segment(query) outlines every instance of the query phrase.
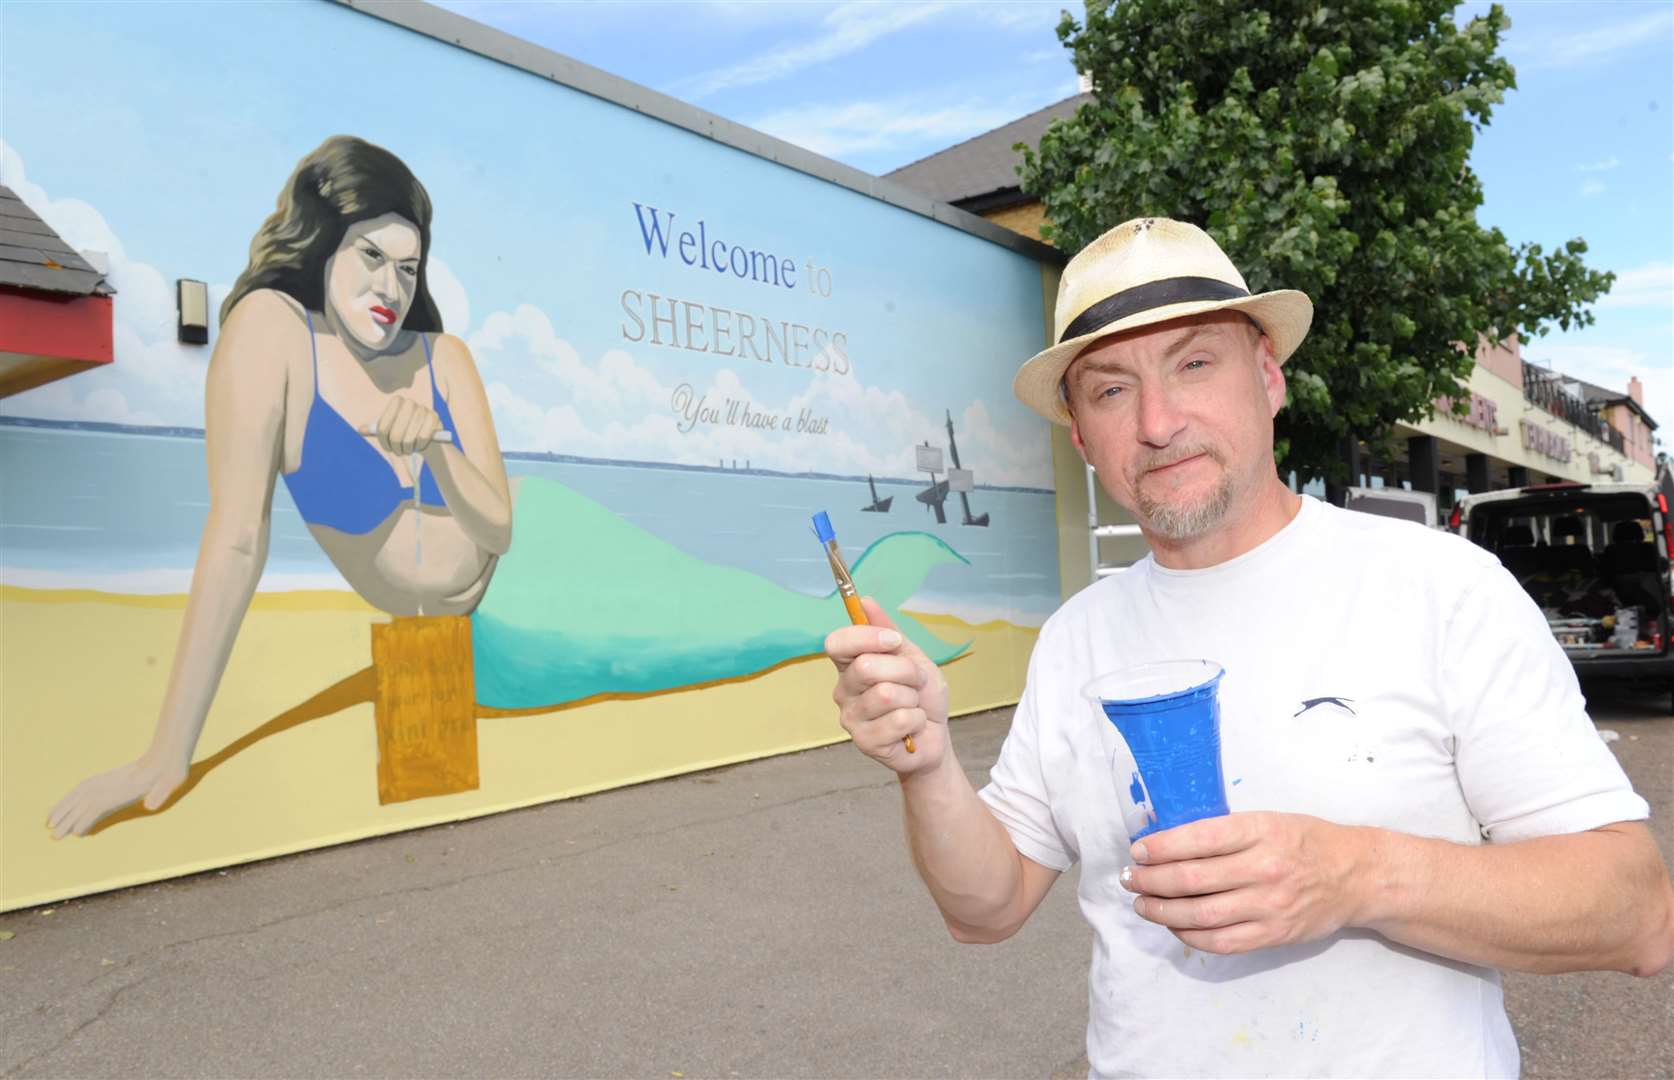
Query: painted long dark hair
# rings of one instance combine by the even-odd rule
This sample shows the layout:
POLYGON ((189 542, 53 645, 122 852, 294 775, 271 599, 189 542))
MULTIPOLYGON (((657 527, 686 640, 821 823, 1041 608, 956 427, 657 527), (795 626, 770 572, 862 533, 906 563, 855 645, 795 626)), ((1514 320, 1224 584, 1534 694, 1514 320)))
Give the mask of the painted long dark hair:
POLYGON ((440 314, 429 292, 427 275, 431 233, 432 203, 423 186, 399 158, 382 148, 353 136, 332 136, 300 161, 280 194, 275 212, 266 219, 251 242, 249 261, 220 308, 223 323, 240 299, 254 290, 272 288, 290 296, 311 311, 323 311, 325 302, 324 269, 350 225, 391 213, 398 214, 419 228, 421 247, 416 289, 403 329, 439 333, 443 328, 440 314))

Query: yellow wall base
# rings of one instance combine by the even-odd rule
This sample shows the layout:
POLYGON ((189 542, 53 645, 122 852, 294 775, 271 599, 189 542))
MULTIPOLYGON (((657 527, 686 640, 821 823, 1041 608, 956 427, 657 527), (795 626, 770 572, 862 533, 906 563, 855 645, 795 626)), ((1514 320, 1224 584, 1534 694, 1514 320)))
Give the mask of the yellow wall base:
MULTIPOLYGON (((134 807, 110 816, 90 836, 53 841, 45 825, 50 808, 84 778, 131 760, 145 749, 156 721, 183 612, 184 597, 127 597, 83 591, 45 591, 0 587, 0 767, 0 911, 549 801, 845 740, 830 700, 834 672, 822 656, 791 662, 753 679, 627 700, 602 700, 539 714, 476 717, 479 787, 388 803, 380 801, 376 671, 371 664, 373 634, 387 618, 347 593, 263 594, 248 613, 202 736, 187 791, 153 814, 134 807)), ((944 615, 917 615, 949 640, 973 640, 973 650, 946 668, 956 715, 1016 702, 1036 631, 999 622, 972 627, 944 615)))

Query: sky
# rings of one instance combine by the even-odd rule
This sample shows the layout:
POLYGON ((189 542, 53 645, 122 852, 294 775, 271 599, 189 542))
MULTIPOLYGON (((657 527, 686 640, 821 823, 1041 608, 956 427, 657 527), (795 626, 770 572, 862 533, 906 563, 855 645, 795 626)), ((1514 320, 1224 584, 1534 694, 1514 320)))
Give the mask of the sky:
MULTIPOLYGON (((443 7, 867 172, 880 175, 1071 95, 1078 89, 1070 55, 1054 35, 1062 4, 1009 1, 1005 3, 557 3, 448 0, 443 7)), ((1588 265, 1617 274, 1614 288, 1592 310, 1594 325, 1566 332, 1555 328, 1525 345, 1524 358, 1620 391, 1637 374, 1666 449, 1674 440, 1674 4, 1609 0, 1509 2, 1512 26, 1502 45, 1519 81, 1478 136, 1472 160, 1487 195, 1478 220, 1501 230, 1512 244, 1537 243, 1549 251, 1574 236, 1588 241, 1588 265)), ((1460 22, 1487 10, 1487 4, 1467 3, 1455 11, 1460 22)))

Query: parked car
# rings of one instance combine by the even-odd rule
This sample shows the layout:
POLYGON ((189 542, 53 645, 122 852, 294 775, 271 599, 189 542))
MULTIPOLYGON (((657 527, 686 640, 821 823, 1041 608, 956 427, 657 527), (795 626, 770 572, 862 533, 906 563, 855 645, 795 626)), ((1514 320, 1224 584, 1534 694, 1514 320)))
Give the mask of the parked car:
POLYGON ((1674 585, 1669 562, 1674 550, 1674 525, 1665 478, 1656 484, 1564 482, 1464 496, 1455 507, 1449 525, 1496 555, 1542 608, 1553 633, 1581 677, 1646 679, 1669 690, 1674 708, 1674 651, 1670 639, 1674 623, 1674 585))
POLYGON ((1345 508, 1419 523, 1429 527, 1438 527, 1438 521, 1436 496, 1432 493, 1393 487, 1348 487, 1345 493, 1345 508))

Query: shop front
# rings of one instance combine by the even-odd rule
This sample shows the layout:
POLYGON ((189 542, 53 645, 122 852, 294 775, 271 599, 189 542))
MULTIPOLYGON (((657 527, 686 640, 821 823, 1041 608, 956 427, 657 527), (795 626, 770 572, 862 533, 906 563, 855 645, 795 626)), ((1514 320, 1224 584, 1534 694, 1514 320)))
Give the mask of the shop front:
POLYGON ((1450 506, 1460 495, 1552 482, 1651 482, 1653 475, 1648 440, 1642 451, 1613 426, 1601 401, 1635 400, 1527 363, 1515 338, 1478 351, 1477 362, 1458 399, 1437 398, 1432 416, 1418 423, 1395 425, 1393 453, 1380 458, 1370 446, 1358 445, 1358 460, 1349 463, 1359 486, 1395 486, 1436 493, 1440 506, 1450 506))

